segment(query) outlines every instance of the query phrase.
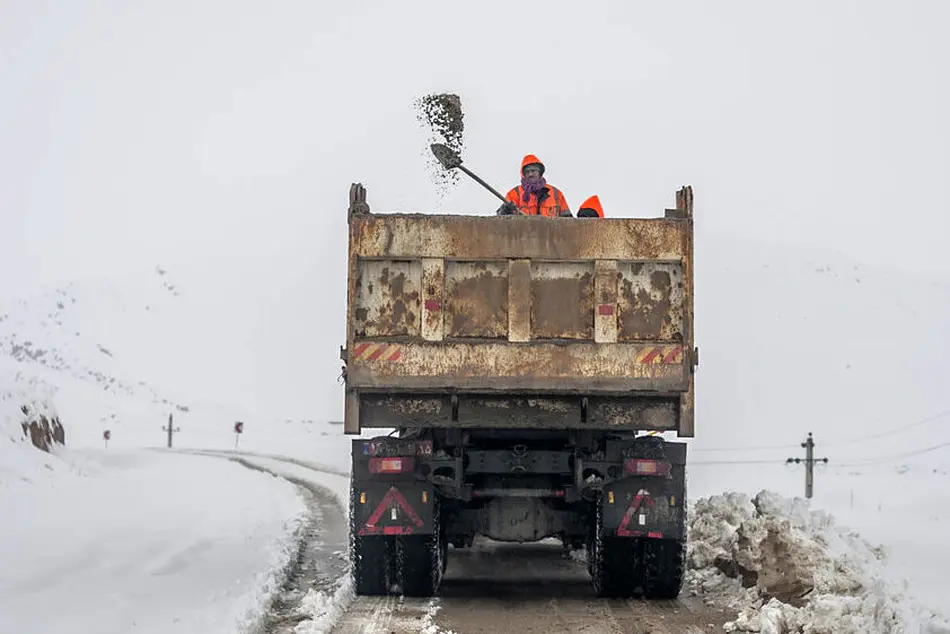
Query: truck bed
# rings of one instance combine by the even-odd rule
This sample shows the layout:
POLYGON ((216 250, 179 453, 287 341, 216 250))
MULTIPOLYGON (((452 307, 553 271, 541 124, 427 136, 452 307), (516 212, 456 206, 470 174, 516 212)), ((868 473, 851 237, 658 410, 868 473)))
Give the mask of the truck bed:
POLYGON ((428 426, 475 426, 672 429, 691 437, 693 422, 693 373, 697 359, 693 343, 692 210, 689 188, 679 191, 676 207, 661 218, 616 218, 598 219, 350 213, 347 345, 343 353, 347 392, 346 433, 358 433, 361 427, 428 426))

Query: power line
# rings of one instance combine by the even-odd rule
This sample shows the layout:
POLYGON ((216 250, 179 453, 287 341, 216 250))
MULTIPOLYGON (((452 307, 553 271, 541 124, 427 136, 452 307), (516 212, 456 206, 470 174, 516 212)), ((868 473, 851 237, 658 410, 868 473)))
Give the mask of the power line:
MULTIPOLYGON (((950 408, 907 424, 891 428, 879 433, 846 440, 842 440, 823 443, 824 446, 838 446, 863 442, 895 434, 942 418, 950 414, 950 408)), ((770 450, 775 449, 788 449, 791 443, 784 444, 722 447, 710 448, 700 448, 692 449, 693 452, 716 452, 770 450)))
POLYGON ((950 414, 950 409, 948 409, 928 416, 911 423, 889 429, 879 433, 850 440, 824 443, 825 446, 834 446, 846 444, 851 444, 884 437, 910 429, 939 419, 950 414))
MULTIPOLYGON (((834 463, 834 466, 844 467, 865 466, 880 464, 899 459, 924 454, 944 448, 950 447, 950 442, 940 444, 901 453, 866 458, 843 462, 834 463)), ((700 465, 739 465, 744 464, 755 465, 772 464, 770 465, 789 464, 789 460, 721 460, 699 461, 689 461, 687 466, 700 465)))
POLYGON ((711 461, 689 461, 686 466, 697 465, 722 464, 778 464, 781 462, 777 460, 736 460, 732 461, 728 460, 713 460, 711 461))
POLYGON ((946 442, 940 444, 916 450, 901 453, 862 459, 850 462, 843 462, 838 464, 838 466, 863 466, 883 463, 898 459, 927 453, 950 446, 950 442, 946 442))
POLYGON ((786 444, 747 446, 738 446, 714 448, 700 448, 692 449, 693 452, 715 452, 736 451, 740 450, 744 451, 776 449, 788 449, 791 443, 784 443, 786 444))

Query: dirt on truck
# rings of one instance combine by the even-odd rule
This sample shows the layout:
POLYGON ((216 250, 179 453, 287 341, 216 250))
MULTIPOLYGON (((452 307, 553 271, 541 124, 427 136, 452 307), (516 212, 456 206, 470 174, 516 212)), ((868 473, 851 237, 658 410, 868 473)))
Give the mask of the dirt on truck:
POLYGON ((437 595, 450 549, 470 547, 476 535, 507 542, 529 542, 558 537, 567 549, 586 549, 589 576, 599 596, 673 598, 680 592, 685 562, 686 443, 664 439, 657 431, 692 438, 694 429, 694 375, 699 359, 693 336, 693 229, 691 188, 684 187, 662 217, 597 219, 373 213, 361 184, 352 185, 350 195, 346 346, 340 351, 345 365, 345 434, 380 429, 380 435, 352 439, 351 560, 357 594, 437 595))

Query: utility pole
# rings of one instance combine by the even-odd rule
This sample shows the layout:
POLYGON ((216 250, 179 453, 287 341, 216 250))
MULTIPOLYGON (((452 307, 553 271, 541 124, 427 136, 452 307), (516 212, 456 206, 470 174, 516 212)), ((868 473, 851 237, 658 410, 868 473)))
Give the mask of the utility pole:
POLYGON ((173 415, 169 413, 168 423, 167 427, 162 427, 163 431, 167 431, 167 447, 172 449, 173 433, 175 432, 179 432, 181 428, 177 427, 173 427, 173 415))
POLYGON ((801 443, 801 447, 806 449, 806 456, 804 459, 798 458, 787 458, 787 464, 795 463, 798 464, 804 462, 806 479, 805 482, 805 497, 809 499, 813 497, 814 465, 817 462, 821 462, 828 463, 828 458, 814 458, 814 450, 815 444, 812 433, 810 431, 805 442, 801 443))

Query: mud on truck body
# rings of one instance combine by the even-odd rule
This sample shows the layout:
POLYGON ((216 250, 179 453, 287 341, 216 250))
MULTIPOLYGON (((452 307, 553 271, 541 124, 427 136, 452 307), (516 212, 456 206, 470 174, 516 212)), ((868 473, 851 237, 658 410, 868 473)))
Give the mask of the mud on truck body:
POLYGON ((589 219, 512 216, 491 217, 371 213, 365 201, 365 189, 356 183, 350 194, 347 325, 346 347, 341 349, 345 381, 344 433, 357 435, 374 428, 393 432, 352 440, 351 563, 358 594, 437 594, 450 547, 469 548, 477 534, 508 543, 559 538, 566 549, 586 548, 589 574, 599 596, 673 598, 680 592, 685 560, 686 443, 666 440, 652 432, 674 432, 679 437, 694 436, 694 374, 699 358, 693 343, 693 232, 691 187, 681 189, 664 217, 589 219))

